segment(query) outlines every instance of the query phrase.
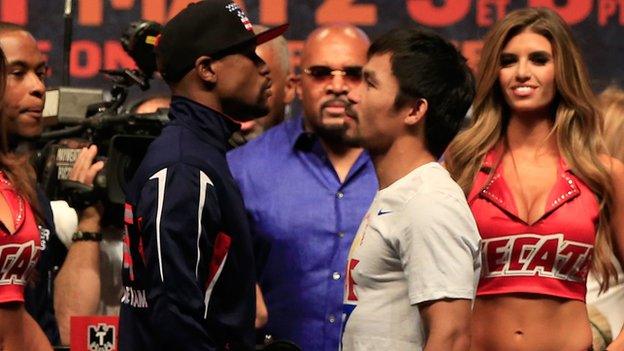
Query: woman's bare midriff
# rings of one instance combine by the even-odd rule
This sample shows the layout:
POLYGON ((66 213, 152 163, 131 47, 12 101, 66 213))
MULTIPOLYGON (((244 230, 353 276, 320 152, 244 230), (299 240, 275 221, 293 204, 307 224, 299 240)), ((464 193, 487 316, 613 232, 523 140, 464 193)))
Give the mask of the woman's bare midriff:
POLYGON ((472 321, 471 351, 584 351, 591 350, 592 336, 585 305, 581 301, 527 294, 511 294, 485 297, 478 297, 475 302, 472 321))

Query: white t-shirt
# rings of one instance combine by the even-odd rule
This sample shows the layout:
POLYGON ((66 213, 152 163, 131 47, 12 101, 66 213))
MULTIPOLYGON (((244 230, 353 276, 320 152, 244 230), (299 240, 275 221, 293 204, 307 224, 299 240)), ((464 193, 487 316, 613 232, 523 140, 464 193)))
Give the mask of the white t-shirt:
POLYGON ((435 161, 419 167, 386 188, 379 191, 359 228, 349 254, 343 315, 344 331, 342 341, 342 350, 421 350, 425 345, 426 337, 417 305, 422 302, 447 298, 456 299, 474 299, 481 264, 479 250, 480 239, 475 222, 463 193, 444 168, 435 161))

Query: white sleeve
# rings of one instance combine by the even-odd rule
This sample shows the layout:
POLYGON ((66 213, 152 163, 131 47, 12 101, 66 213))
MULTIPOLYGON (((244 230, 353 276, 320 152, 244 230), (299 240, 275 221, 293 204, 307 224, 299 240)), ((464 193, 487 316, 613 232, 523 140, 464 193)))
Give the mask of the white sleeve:
POLYGON ((76 232, 78 225, 78 216, 76 210, 68 205, 67 201, 56 200, 58 201, 51 201, 50 204, 52 210, 54 223, 58 237, 67 249, 72 245, 72 235, 76 232))
POLYGON ((474 299, 480 269, 479 236, 474 219, 466 203, 444 193, 418 194, 408 202, 403 215, 406 222, 402 232, 398 233, 397 248, 408 285, 409 300, 412 305, 427 301, 446 299, 474 299))

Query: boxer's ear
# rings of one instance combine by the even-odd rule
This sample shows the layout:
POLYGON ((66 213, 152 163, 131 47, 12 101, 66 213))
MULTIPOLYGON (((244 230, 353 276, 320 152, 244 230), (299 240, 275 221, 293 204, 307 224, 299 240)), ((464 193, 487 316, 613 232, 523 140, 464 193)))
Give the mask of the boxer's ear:
POLYGON ((217 77, 214 70, 212 66, 214 62, 209 56, 201 56, 195 60, 195 70, 202 81, 213 84, 216 83, 217 77))

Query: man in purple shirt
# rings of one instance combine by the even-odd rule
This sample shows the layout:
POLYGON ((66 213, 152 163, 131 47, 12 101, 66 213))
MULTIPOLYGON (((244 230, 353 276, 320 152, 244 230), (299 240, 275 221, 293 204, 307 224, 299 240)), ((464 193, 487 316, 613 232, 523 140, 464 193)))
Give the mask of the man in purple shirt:
POLYGON ((348 249, 363 216, 371 202, 377 187, 377 181, 368 154, 343 140, 345 111, 349 103, 346 95, 359 84, 369 42, 367 36, 358 28, 348 25, 334 25, 315 29, 306 40, 303 50, 301 65, 303 71, 297 92, 303 106, 303 116, 291 119, 271 129, 257 139, 228 154, 229 165, 242 192, 254 236, 259 283, 267 303, 269 319, 264 332, 278 339, 292 340, 304 350, 337 350, 339 346, 345 268, 348 249))

